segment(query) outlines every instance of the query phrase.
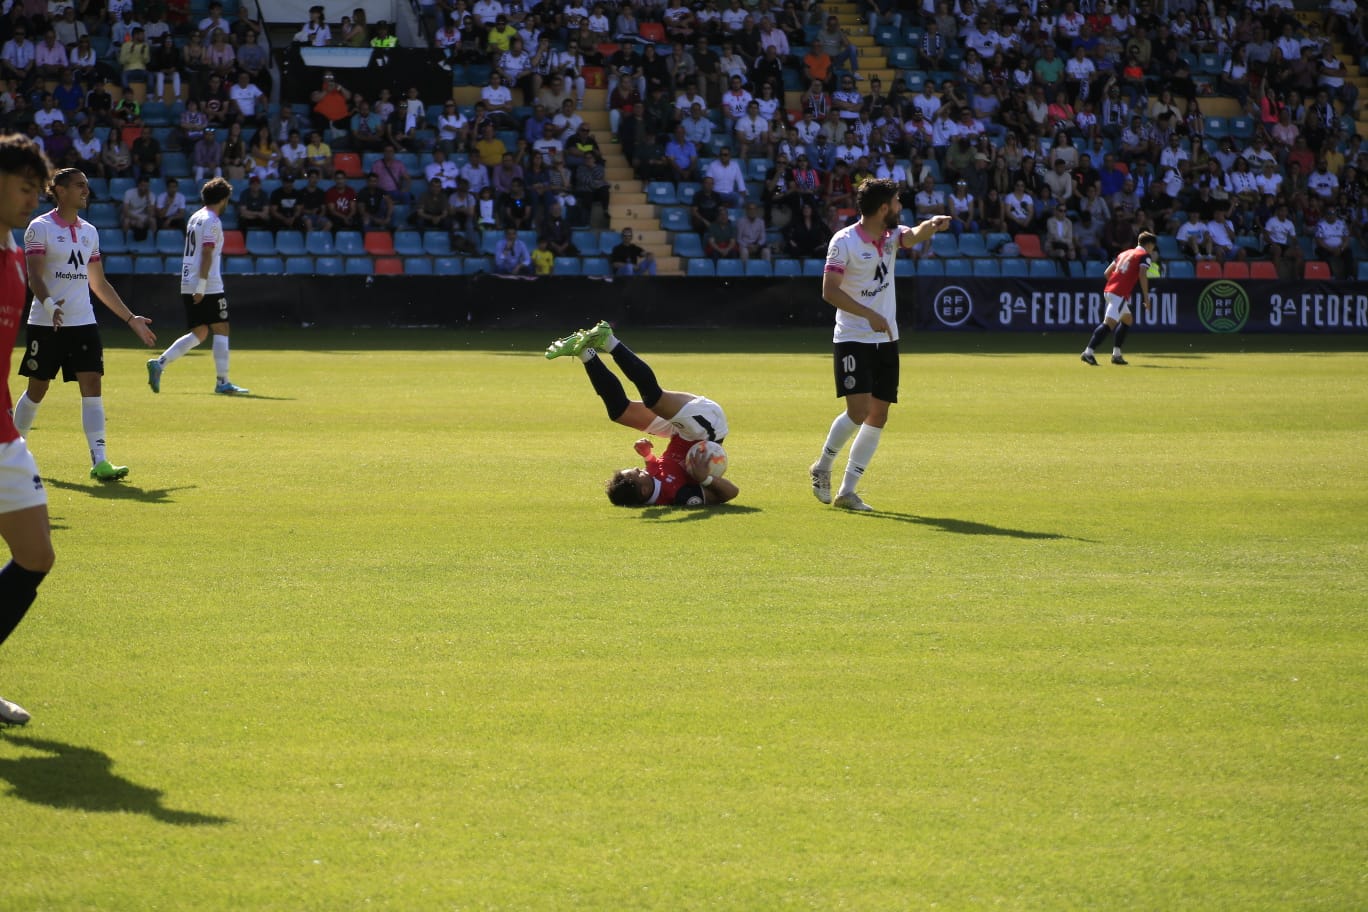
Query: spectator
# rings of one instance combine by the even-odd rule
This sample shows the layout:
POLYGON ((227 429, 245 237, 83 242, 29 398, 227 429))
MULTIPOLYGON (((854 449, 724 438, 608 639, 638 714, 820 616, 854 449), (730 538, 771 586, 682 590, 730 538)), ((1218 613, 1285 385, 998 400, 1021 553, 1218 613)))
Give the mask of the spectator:
POLYGON ((258 127, 251 139, 247 152, 249 165, 253 173, 265 180, 280 176, 279 166, 281 158, 279 149, 268 131, 265 127, 258 127))
POLYGON ((1026 189, 1026 184, 1024 180, 1018 178, 1014 183, 1013 190, 1003 200, 1009 232, 1013 234, 1030 233, 1035 216, 1034 207, 1034 201, 1026 189))
POLYGON ((481 99, 487 106, 488 116, 498 129, 517 129, 517 124, 512 114, 513 105, 511 92, 503 83, 502 73, 495 69, 491 74, 489 84, 481 90, 481 99))
POLYGON ((551 249, 547 239, 543 237, 538 240, 537 246, 530 254, 534 274, 539 277, 551 275, 554 269, 556 256, 551 249))
MULTIPOLYGON (((317 47, 326 47, 332 42, 332 33, 325 19, 324 6, 316 5, 309 9, 308 20, 293 37, 294 42, 317 47)), ((201 31, 206 31, 201 23, 201 31)))
POLYGON ((351 17, 343 16, 340 21, 338 41, 339 46, 356 48, 369 47, 371 38, 366 15, 364 9, 357 8, 351 17))
POLYGON ((921 189, 914 196, 914 211, 918 222, 937 216, 947 214, 945 195, 936 187, 934 178, 929 175, 922 181, 921 189))
POLYGON ((701 235, 706 235, 719 216, 719 212, 724 208, 724 203, 721 197, 715 192, 713 178, 706 176, 702 180, 700 189, 695 192, 690 207, 690 215, 692 228, 701 235))
POLYGON ((133 143, 130 150, 133 160, 135 169, 138 175, 153 178, 161 176, 162 158, 162 152, 160 144, 153 134, 151 128, 144 125, 140 129, 140 135, 133 143))
POLYGON ((357 197, 357 205, 363 231, 393 231, 393 202, 390 196, 380 188, 378 175, 373 171, 366 175, 365 185, 357 197))
MULTIPOLYGON (((262 90, 263 94, 269 97, 273 86, 273 82, 269 67, 269 52, 259 41, 259 31, 255 26, 247 29, 241 43, 236 47, 236 59, 239 70, 247 73, 251 82, 262 90)), ((248 9, 247 4, 240 4, 238 12, 243 13, 248 9)))
POLYGON ((470 124, 453 101, 445 101, 438 119, 438 131, 437 138, 440 145, 446 152, 464 152, 469 148, 470 138, 470 124))
POLYGON ((307 171, 305 186, 299 189, 298 197, 301 219, 301 225, 305 231, 326 231, 331 225, 327 212, 327 190, 321 186, 321 171, 312 168, 307 171))
POLYGON ((334 172, 334 184, 325 194, 325 212, 330 226, 334 231, 354 229, 358 226, 357 195, 348 183, 345 172, 338 170, 334 172))
POLYGON ((605 169, 599 156, 593 151, 589 151, 584 154, 581 164, 576 168, 574 176, 574 187, 576 200, 582 214, 582 224, 589 220, 592 205, 596 203, 601 206, 606 216, 609 204, 609 183, 606 178, 605 169))
POLYGON ((27 38, 27 29, 22 25, 16 25, 11 37, 0 49, 0 77, 13 80, 19 88, 26 90, 31 87, 36 79, 36 48, 27 38))
POLYGON ((66 47, 57 41, 56 32, 49 27, 44 34, 43 40, 34 48, 34 59, 35 71, 39 79, 48 80, 57 80, 68 69, 69 63, 66 47))
POLYGON ((319 168, 321 174, 327 169, 331 169, 333 158, 332 150, 329 144, 324 141, 320 132, 312 131, 309 135, 309 139, 306 148, 306 162, 309 167, 319 168))
POLYGON ((1264 222, 1262 232, 1265 253, 1269 256, 1278 272, 1280 278, 1288 280, 1300 280, 1303 275, 1305 258, 1296 240, 1297 230, 1294 222, 1290 219, 1288 206, 1284 203, 1280 203, 1276 206, 1275 213, 1264 222))
POLYGON ((381 150, 385 144, 383 119, 371 109, 371 104, 363 98, 357 101, 356 112, 351 119, 351 140, 357 149, 364 152, 381 150))
POLYGON ((139 175, 136 181, 136 186, 126 191, 122 199, 121 216, 121 228, 126 232, 131 232, 135 240, 144 240, 157 229, 156 207, 155 199, 150 191, 150 178, 145 175, 139 175))
POLYGON ((215 138, 215 132, 211 129, 206 129, 200 136, 193 147, 191 162, 196 184, 201 184, 210 178, 222 176, 222 148, 215 138))
POLYGON ((790 257, 809 258, 825 257, 831 234, 829 228, 817 215, 813 199, 808 197, 803 199, 798 215, 790 224, 785 234, 785 251, 790 257))
POLYGON ((149 64, 149 68, 153 75, 152 95, 158 100, 164 100, 166 84, 170 82, 174 100, 178 101, 181 96, 181 50, 176 47, 174 37, 169 32, 160 38, 152 49, 149 64))
POLYGON ((238 223, 241 230, 260 229, 267 229, 271 228, 270 197, 263 190, 261 178, 254 175, 248 178, 247 188, 242 193, 237 203, 238 223))
POLYGON ((281 185, 269 195, 269 220, 271 228, 277 230, 303 230, 305 226, 299 191, 292 176, 281 177, 281 185))
POLYGON ((460 176, 465 179, 471 192, 477 195, 482 189, 490 184, 490 177, 488 169, 484 164, 478 150, 472 150, 467 164, 461 167, 460 176))
POLYGON ((440 177, 434 176, 427 181, 427 188, 418 198, 411 217, 412 223, 421 230, 446 230, 450 229, 449 204, 449 192, 443 188, 440 177))
POLYGON ((261 89, 252 83, 250 74, 245 71, 238 72, 237 81, 228 92, 232 109, 232 114, 247 124, 259 123, 259 109, 264 103, 265 96, 261 89))
POLYGON ((705 179, 711 179, 713 188, 725 205, 730 206, 738 205, 746 198, 747 192, 744 174, 738 164, 732 160, 730 148, 724 146, 719 152, 718 158, 711 162, 705 172, 705 179))
POLYGON ((209 34, 209 42, 205 52, 205 63, 211 73, 219 75, 227 85, 232 85, 232 75, 236 69, 236 53, 232 45, 228 42, 226 32, 220 29, 216 29, 209 34))
POLYGON ((726 207, 719 207, 716 219, 709 225, 704 235, 704 253, 713 260, 738 258, 740 254, 735 225, 731 222, 729 211, 726 207))
POLYGON ((106 170, 102 159, 103 143, 95 134, 93 123, 85 122, 79 129, 79 134, 73 143, 73 148, 76 154, 76 167, 80 168, 89 178, 105 178, 106 170))
POLYGON ((487 163, 492 167, 503 159, 509 152, 504 142, 497 136, 492 122, 486 121, 480 131, 480 138, 474 143, 474 148, 479 154, 481 161, 487 163))
POLYGON ((766 224, 760 213, 759 206, 754 202, 746 202, 743 216, 736 224, 736 238, 741 260, 746 263, 752 257, 757 257, 767 262, 771 260, 772 254, 768 241, 768 233, 766 224))
POLYGON ((768 157, 770 138, 767 120, 761 117, 758 103, 752 100, 747 107, 745 115, 734 123, 734 133, 739 143, 740 156, 744 160, 754 157, 768 157))
POLYGON ((82 37, 89 38, 89 31, 85 22, 78 18, 75 4, 68 4, 63 7, 59 18, 54 21, 53 26, 57 39, 68 51, 79 43, 82 37))
POLYGON ((166 182, 166 188, 162 193, 158 194, 155 202, 157 222, 161 229, 184 230, 187 214, 187 199, 179 190, 179 181, 175 178, 168 178, 166 182))
POLYGON ((130 91, 132 81, 146 82, 148 65, 150 61, 151 51, 145 40, 143 29, 138 28, 133 30, 131 39, 119 48, 118 59, 121 71, 121 84, 125 91, 130 91))
POLYGON ((818 32, 815 41, 832 61, 835 66, 847 62, 851 74, 858 74, 858 58, 856 49, 839 25, 837 17, 833 15, 827 15, 823 29, 818 32))
POLYGON ((564 158, 568 167, 576 168, 583 163, 590 153, 593 153, 601 158, 601 153, 596 140, 587 124, 580 123, 574 135, 565 142, 564 158))
POLYGON ((378 178, 378 185, 381 191, 392 196, 399 191, 404 179, 410 177, 406 167, 403 162, 397 158, 395 147, 391 144, 386 144, 383 148, 381 159, 373 163, 370 173, 378 178))
POLYGON ((1046 221, 1045 231, 1046 239, 1046 251, 1051 258, 1063 261, 1071 261, 1078 258, 1078 251, 1072 222, 1068 216, 1067 209, 1062 203, 1056 205, 1052 213, 1046 221))
POLYGON ((332 131, 337 133, 346 132, 343 126, 350 117, 350 102, 353 94, 335 80, 333 73, 327 71, 324 75, 322 86, 310 95, 313 104, 312 115, 314 126, 321 133, 332 131))
POLYGON ((511 276, 532 275, 530 253, 523 241, 519 238, 517 230, 509 228, 504 231, 503 240, 497 245, 494 258, 494 271, 496 275, 511 276))
POLYGON ((298 131, 292 131, 285 142, 279 148, 280 157, 279 169, 282 174, 288 173, 298 178, 304 176, 309 164, 308 147, 304 144, 298 131))

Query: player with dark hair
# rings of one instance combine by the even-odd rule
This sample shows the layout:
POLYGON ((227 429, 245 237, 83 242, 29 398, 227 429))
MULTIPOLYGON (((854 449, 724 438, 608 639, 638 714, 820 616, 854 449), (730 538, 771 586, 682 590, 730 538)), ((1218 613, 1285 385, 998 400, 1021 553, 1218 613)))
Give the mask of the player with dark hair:
POLYGON ((951 216, 937 215, 911 228, 900 224, 901 205, 896 182, 886 179, 867 179, 860 184, 855 197, 861 220, 835 233, 830 241, 822 283, 822 298, 835 308, 834 357, 836 396, 845 398, 845 409, 833 422, 818 458, 810 469, 811 487, 818 500, 850 511, 871 511, 855 489, 875 452, 892 403, 896 403, 900 370, 894 266, 898 250, 918 245, 951 226, 951 216), (848 462, 838 493, 832 499, 830 474, 833 461, 853 436, 848 462))
POLYGON ((14 406, 14 422, 20 434, 28 436, 39 408, 60 369, 64 382, 77 381, 80 393, 82 421, 92 464, 89 477, 108 482, 127 476, 128 467, 112 465, 106 456, 105 415, 102 398, 103 347, 91 298, 92 292, 149 347, 156 342, 147 318, 133 314, 104 276, 97 229, 78 215, 87 204, 90 191, 87 176, 76 168, 65 168, 53 175, 50 190, 57 207, 31 221, 26 229, 24 245, 29 282, 34 298, 27 324, 27 345, 18 373, 28 378, 27 388, 14 406))
POLYGON ((654 436, 670 438, 669 445, 659 458, 653 454, 653 443, 644 436, 633 445, 637 453, 645 459, 645 468, 629 468, 616 471, 605 486, 609 501, 618 506, 696 506, 720 504, 737 497, 738 487, 723 477, 693 475, 686 465, 686 454, 695 443, 706 440, 721 444, 729 431, 725 414, 717 403, 695 394, 661 389, 651 368, 614 335, 611 326, 604 320, 589 330, 581 330, 553 342, 545 352, 548 359, 571 355, 580 358, 593 387, 605 405, 610 420, 654 436), (641 401, 629 400, 620 381, 599 358, 599 350, 608 352, 642 397, 641 401))
MULTIPOLYGON (((51 541, 46 492, 34 459, 11 417, 8 383, 0 385, 0 534, 11 551, 11 559, 0 571, 0 643, 4 642, 23 619, 55 559, 51 541)), ((0 371, 8 377, 11 355, 28 300, 25 255, 12 236, 13 229, 26 224, 48 179, 50 165, 40 148, 25 136, 0 135, 0 371)), ((30 713, 15 703, 0 698, 0 722, 21 725, 30 720, 30 713)))
POLYGON ((186 241, 180 280, 181 295, 190 331, 175 341, 160 357, 147 361, 148 381, 154 393, 159 393, 162 375, 167 365, 197 346, 212 332, 214 338, 212 345, 217 378, 214 392, 227 395, 246 394, 249 390, 234 385, 229 379, 229 332, 228 309, 221 272, 223 241, 222 214, 231 199, 232 187, 226 179, 217 176, 204 184, 200 195, 204 206, 191 217, 186 227, 186 241))
POLYGON ((1116 365, 1127 365, 1122 353, 1122 346, 1134 319, 1128 301, 1138 280, 1141 288, 1146 314, 1150 313, 1153 303, 1148 282, 1150 269, 1157 249, 1157 238, 1149 231, 1139 234, 1136 247, 1120 252, 1104 272, 1106 280, 1104 295, 1106 309, 1103 323, 1097 326, 1080 358, 1083 362, 1093 366, 1098 365, 1093 350, 1103 342, 1112 329, 1116 330, 1111 362, 1116 365))

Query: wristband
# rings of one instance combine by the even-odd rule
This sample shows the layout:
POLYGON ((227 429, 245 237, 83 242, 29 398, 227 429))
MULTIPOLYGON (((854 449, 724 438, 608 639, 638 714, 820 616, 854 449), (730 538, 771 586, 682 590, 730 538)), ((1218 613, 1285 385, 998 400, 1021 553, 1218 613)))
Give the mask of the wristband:
POLYGON ((131 312, 128 318, 126 318, 126 323, 132 324, 130 323, 137 315, 131 312))
POLYGON ((710 486, 714 480, 714 476, 710 475, 698 483, 702 486, 706 487, 710 486))
POLYGON ((52 319, 59 308, 58 307, 51 296, 47 296, 40 302, 49 319, 52 319))
POLYGON ((196 294, 204 295, 206 293, 207 283, 207 279, 201 277, 196 286, 196 294))

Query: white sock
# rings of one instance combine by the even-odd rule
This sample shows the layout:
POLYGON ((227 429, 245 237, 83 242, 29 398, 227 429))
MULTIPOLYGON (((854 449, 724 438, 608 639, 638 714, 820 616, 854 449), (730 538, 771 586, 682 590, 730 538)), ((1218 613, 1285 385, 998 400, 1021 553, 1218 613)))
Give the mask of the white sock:
POLYGON ((615 335, 610 335, 604 344, 603 349, 606 352, 610 353, 620 344, 619 341, 615 335))
POLYGON ((40 404, 30 399, 25 390, 14 407, 13 416, 16 427, 22 435, 27 436, 32 426, 40 404))
POLYGON ((157 360, 164 366, 178 359, 199 344, 200 340, 192 333, 188 333, 177 339, 157 360))
POLYGON ((860 427, 851 448, 846 470, 837 496, 854 493, 858 484, 878 446, 883 429, 865 424, 860 427))
POLYGON ((92 465, 106 460, 105 421, 105 414, 101 397, 95 397, 83 397, 81 403, 83 428, 89 445, 92 465))
POLYGON ((1095 354, 1093 349, 1091 345, 1087 346, 1082 354, 1091 355, 1095 354))
POLYGON ((829 471, 834 460, 852 436, 860 429, 861 425, 850 419, 847 413, 842 412, 833 422, 816 465, 816 469, 829 471))
POLYGON ((1120 347, 1116 347, 1114 346, 1112 355, 1113 354, 1114 357, 1118 357, 1122 355, 1122 351, 1120 347))
POLYGON ((599 356, 596 350, 592 348, 586 348, 579 353, 578 357, 583 363, 587 363, 597 357, 599 356))
POLYGON ((223 383, 227 382, 229 373, 229 337, 215 334, 213 338, 213 354, 218 382, 223 383))

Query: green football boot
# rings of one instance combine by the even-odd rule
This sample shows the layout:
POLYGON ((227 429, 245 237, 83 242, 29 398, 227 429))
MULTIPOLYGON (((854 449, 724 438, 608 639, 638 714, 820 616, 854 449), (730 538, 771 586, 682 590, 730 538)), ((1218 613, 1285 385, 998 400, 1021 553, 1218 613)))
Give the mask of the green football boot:
POLYGON ((609 339, 613 338, 613 327, 604 319, 590 329, 581 331, 584 337, 584 347, 604 350, 609 339))
POLYGON ((584 330, 577 331, 554 341, 547 348, 545 356, 548 360, 564 356, 577 356, 587 345, 586 338, 588 331, 584 330))
POLYGON ((92 466, 90 473, 90 478, 102 481, 113 481, 121 479, 128 475, 130 469, 126 466, 114 466, 106 459, 92 466))

